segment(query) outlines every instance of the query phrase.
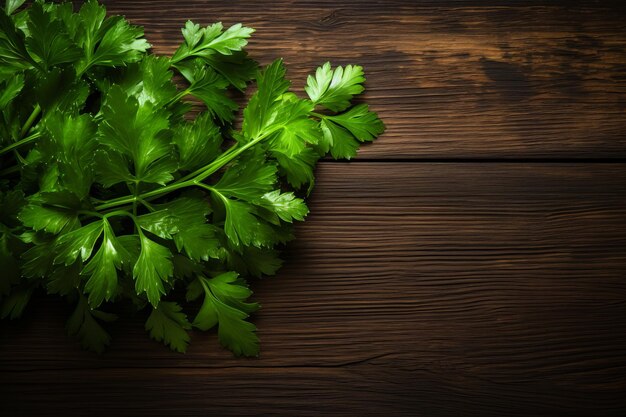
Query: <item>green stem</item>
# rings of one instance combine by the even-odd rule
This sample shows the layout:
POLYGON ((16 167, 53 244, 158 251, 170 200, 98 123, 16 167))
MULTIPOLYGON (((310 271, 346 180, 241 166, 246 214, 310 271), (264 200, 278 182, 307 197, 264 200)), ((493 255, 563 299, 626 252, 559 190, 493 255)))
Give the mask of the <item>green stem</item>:
POLYGON ((159 196, 184 188, 197 186, 204 180, 237 157, 248 149, 282 128, 282 126, 272 129, 260 135, 240 148, 236 145, 231 148, 214 161, 203 168, 167 186, 134 196, 127 196, 113 199, 95 207, 96 210, 100 211, 126 204, 131 204, 137 201, 144 200, 159 196))
POLYGON ((238 144, 233 146, 214 161, 206 166, 184 177, 180 181, 184 181, 195 180, 202 181, 217 171, 245 151, 282 128, 282 125, 281 127, 270 130, 247 143, 243 147, 238 147, 238 144))
POLYGON ((186 89, 180 92, 168 102, 165 106, 166 107, 167 107, 177 102, 186 96, 190 94, 191 94, 191 89, 189 88, 186 89))
POLYGON ((41 107, 37 104, 31 114, 22 128, 20 133, 20 137, 23 138, 27 135, 30 129, 37 118, 40 115, 41 111, 41 107))
POLYGON ((22 146, 32 142, 37 139, 41 136, 41 133, 37 132, 8 146, 0 150, 0 155, 10 152, 22 146))
POLYGON ((139 199, 139 202, 145 206, 150 212, 153 212, 157 210, 145 200, 143 199, 139 199))
POLYGON ((134 220, 136 219, 135 215, 123 210, 117 210, 106 214, 102 217, 108 219, 108 218, 118 216, 126 216, 130 217, 134 220))
POLYGON ((314 112, 310 112, 309 114, 314 117, 316 117, 320 119, 323 119, 329 116, 327 115, 326 115, 314 112))
POLYGON ((142 199, 147 199, 151 197, 157 196, 178 190, 179 189, 195 185, 191 182, 187 181, 182 183, 176 183, 148 192, 144 193, 137 197, 133 196, 127 196, 115 199, 110 200, 103 204, 99 205, 94 208, 99 211, 100 211, 115 207, 122 205, 131 204, 135 201, 142 199))
POLYGON ((104 216, 101 214, 100 213, 86 210, 80 210, 76 213, 88 216, 95 217, 103 218, 104 216))

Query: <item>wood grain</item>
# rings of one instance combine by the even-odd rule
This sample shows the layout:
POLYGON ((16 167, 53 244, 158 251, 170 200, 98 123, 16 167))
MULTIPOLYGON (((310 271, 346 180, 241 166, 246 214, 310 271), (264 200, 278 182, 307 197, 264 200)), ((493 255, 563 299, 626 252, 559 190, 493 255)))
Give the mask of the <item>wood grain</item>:
POLYGON ((301 91, 307 74, 328 59, 336 64, 359 63, 365 67, 368 80, 366 99, 389 126, 384 138, 361 151, 361 158, 422 159, 459 158, 626 158, 626 7, 623 2, 513 2, 505 7, 494 1, 405 1, 328 0, 302 1, 280 0, 269 2, 247 0, 226 2, 189 0, 183 2, 114 0, 104 2, 112 13, 122 13, 134 22, 145 26, 147 36, 157 53, 171 54, 182 39, 180 29, 188 18, 205 25, 219 20, 228 25, 241 22, 257 29, 250 46, 251 56, 263 63, 284 56, 294 87, 301 91))
POLYGON ((23 321, 0 326, 0 403, 10 416, 107 415, 292 415, 557 416, 617 416, 626 413, 626 279, 626 172, 624 164, 435 164, 431 163, 321 163, 308 221, 297 228, 298 239, 286 254, 288 261, 277 277, 255 283, 256 298, 264 304, 254 321, 260 328, 263 352, 260 359, 241 360, 218 348, 215 334, 194 334, 190 352, 181 356, 147 340, 141 328, 143 317, 122 320, 113 327, 114 345, 103 357, 84 352, 63 336, 64 305, 44 300, 23 321))

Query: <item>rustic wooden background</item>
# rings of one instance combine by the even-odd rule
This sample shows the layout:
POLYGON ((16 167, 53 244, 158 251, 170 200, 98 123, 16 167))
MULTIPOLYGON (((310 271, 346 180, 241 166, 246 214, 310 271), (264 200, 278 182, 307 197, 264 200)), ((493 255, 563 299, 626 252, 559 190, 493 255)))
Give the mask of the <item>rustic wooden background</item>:
POLYGON ((625 416, 626 408, 626 10, 623 2, 516 1, 505 7, 496 1, 367 1, 363 0, 257 1, 104 1, 110 10, 143 25, 156 53, 171 53, 181 40, 179 29, 188 17, 205 24, 220 20, 229 25, 240 21, 257 29, 249 52, 263 64, 284 56, 296 88, 302 88, 306 74, 328 59, 336 64, 361 63, 369 76, 366 99, 385 121, 389 130, 351 163, 321 162, 309 220, 297 229, 298 239, 286 255, 288 262, 278 275, 253 285, 264 308, 255 316, 263 346, 261 359, 239 360, 218 347, 215 334, 194 333, 189 353, 180 356, 147 339, 140 318, 123 320, 113 327, 114 346, 102 357, 82 351, 64 335, 65 306, 44 300, 19 323, 0 323, 0 408, 2 416, 112 416, 338 415, 477 416, 625 416))

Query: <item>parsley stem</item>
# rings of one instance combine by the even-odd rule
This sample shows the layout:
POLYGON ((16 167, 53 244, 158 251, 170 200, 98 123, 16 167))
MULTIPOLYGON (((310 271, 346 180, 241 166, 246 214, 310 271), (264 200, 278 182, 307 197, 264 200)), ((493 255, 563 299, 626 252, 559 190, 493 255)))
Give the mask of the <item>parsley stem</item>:
POLYGON ((236 144, 207 166, 183 178, 177 182, 171 184, 151 191, 134 196, 127 196, 110 200, 102 204, 94 208, 99 211, 123 205, 136 203, 137 201, 144 200, 159 196, 184 188, 196 186, 211 175, 230 162, 235 158, 248 149, 282 128, 280 125, 279 127, 269 130, 258 136, 239 148, 236 144))
POLYGON ((165 107, 171 106, 173 104, 179 101, 189 94, 191 94, 191 90, 190 88, 186 88, 186 89, 181 91, 166 104, 165 107))
POLYGON ((41 136, 41 133, 37 132, 8 146, 0 150, 0 155, 2 155, 20 147, 27 144, 32 142, 41 136))
POLYGON ((95 209, 99 211, 104 210, 122 205, 131 204, 134 202, 172 192, 177 190, 195 185, 192 181, 184 181, 186 182, 176 183, 151 191, 142 194, 138 196, 128 196, 110 200, 103 204, 96 206, 95 209))
POLYGON ((314 112, 310 112, 309 114, 314 117, 316 117, 320 119, 324 119, 325 118, 329 116, 318 113, 314 112))
POLYGON ((100 213, 86 210, 80 210, 76 213, 92 217, 97 217, 101 218, 106 217, 101 214, 100 213))
POLYGON ((280 125, 278 128, 271 129, 248 142, 244 146, 240 147, 236 145, 232 147, 214 161, 205 167, 200 169, 181 179, 181 181, 189 180, 192 178, 198 181, 202 181, 211 175, 248 149, 282 128, 280 125))
POLYGON ((41 112, 41 107, 37 104, 21 130, 20 135, 21 138, 25 137, 28 133, 33 124, 41 112))
POLYGON ((107 219, 111 217, 120 216, 127 216, 135 220, 135 215, 123 210, 118 210, 105 214, 107 215, 102 216, 102 217, 107 219))

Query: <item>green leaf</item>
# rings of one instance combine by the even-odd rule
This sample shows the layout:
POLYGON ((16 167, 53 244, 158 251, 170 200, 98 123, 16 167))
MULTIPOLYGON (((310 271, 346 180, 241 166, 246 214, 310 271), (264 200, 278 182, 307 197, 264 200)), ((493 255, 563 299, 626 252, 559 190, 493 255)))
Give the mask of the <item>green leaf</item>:
POLYGON ((259 342, 255 327, 252 323, 245 321, 250 313, 258 310, 259 305, 255 303, 248 303, 244 301, 252 294, 243 280, 238 280, 238 273, 228 272, 209 279, 202 277, 198 278, 205 292, 204 301, 196 317, 193 322, 193 326, 201 330, 207 330, 218 324, 218 336, 221 344, 230 350, 236 355, 259 356, 259 342))
POLYGON ((89 94, 89 87, 87 82, 77 77, 73 67, 56 67, 44 72, 40 72, 37 76, 32 94, 34 95, 33 100, 39 104, 43 111, 44 115, 56 109, 73 113, 77 113, 83 108, 89 94))
POLYGON ((62 263, 67 266, 73 264, 79 257, 83 262, 90 258, 96 242, 103 231, 103 221, 96 221, 78 229, 62 235, 57 239, 55 247, 56 256, 55 263, 62 263))
POLYGON ((220 246, 219 240, 217 236, 219 229, 215 226, 211 224, 201 224, 190 228, 186 228, 180 231, 174 237, 176 245, 178 251, 184 252, 191 260, 198 261, 206 261, 210 258, 218 259, 223 256, 223 250, 220 246))
POLYGON ((249 58, 245 51, 234 52, 230 55, 222 55, 216 54, 205 57, 202 60, 210 66, 232 85, 240 91, 244 91, 246 87, 246 83, 254 79, 258 69, 258 65, 253 59, 249 58))
POLYGON ((310 184, 309 189, 313 187, 314 177, 313 169, 320 156, 311 148, 306 148, 301 152, 292 156, 290 156, 277 149, 272 150, 272 154, 279 164, 281 174, 285 176, 287 180, 293 187, 298 188, 305 184, 310 184))
MULTIPOLYGON (((137 99, 132 96, 128 97, 120 87, 116 86, 109 90, 105 104, 102 109, 103 119, 99 126, 99 141, 113 151, 127 155, 133 162, 132 175, 128 170, 129 166, 117 166, 124 171, 124 176, 130 176, 137 181, 163 183, 172 179, 171 172, 175 170, 175 166, 171 157, 172 148, 170 144, 168 115, 166 111, 156 107, 151 102, 138 103, 137 99)), ((113 161, 119 164, 119 157, 114 157, 113 161)))
POLYGON ((151 46, 143 37, 143 28, 131 25, 121 16, 106 17, 106 10, 94 0, 90 0, 81 7, 79 14, 79 24, 75 34, 75 38, 84 51, 84 58, 79 66, 79 74, 94 66, 121 66, 125 64, 139 61, 151 46))
POLYGON ((228 251, 227 262, 227 267, 237 271, 241 274, 248 275, 256 277, 260 277, 264 275, 274 275, 282 265, 279 251, 265 248, 244 247, 239 250, 234 250, 228 251))
POLYGON ((173 137, 173 141, 176 145, 179 155, 179 169, 186 171, 193 171, 202 167, 208 164, 218 157, 221 153, 221 145, 223 140, 220 131, 213 122, 209 113, 203 113, 196 118, 192 123, 185 123, 179 126, 175 131, 173 137))
POLYGON ((290 223, 294 220, 303 221, 305 216, 308 214, 308 208, 302 199, 298 198, 291 192, 281 193, 279 189, 265 194, 257 204, 268 209, 277 215, 282 220, 290 223))
POLYGON ((313 108, 311 102, 304 100, 300 100, 292 96, 283 100, 277 105, 271 118, 272 122, 268 126, 265 131, 275 131, 277 132, 271 139, 269 143, 269 149, 273 151, 278 151, 290 157, 292 157, 304 151, 308 144, 316 144, 320 135, 318 124, 313 120, 309 118, 309 113, 313 108))
POLYGON ((14 75, 16 72, 31 68, 35 63, 26 49, 25 38, 24 33, 16 28, 14 22, 11 17, 4 13, 0 13, 0 79, 6 79, 14 75))
POLYGON ((81 199, 88 196, 93 180, 93 157, 97 144, 95 138, 96 126, 89 114, 76 116, 58 111, 53 111, 44 119, 44 124, 47 134, 41 142, 40 150, 48 158, 57 160, 60 178, 59 182, 67 189, 73 192, 81 199))
POLYGON ((230 197, 235 197, 249 202, 258 199, 264 194, 272 189, 277 180, 277 169, 274 164, 265 162, 265 157, 263 153, 255 152, 251 152, 240 159, 226 170, 219 182, 214 185, 214 188, 224 195, 230 197))
POLYGON ((134 95, 138 100, 139 104, 143 104, 147 101, 157 106, 164 106, 173 101, 178 93, 175 85, 172 81, 173 74, 170 70, 170 60, 166 57, 160 57, 152 55, 148 55, 137 64, 129 66, 123 78, 119 83, 128 95, 134 95))
POLYGON ((141 234, 140 236, 141 246, 141 252, 137 261, 133 269, 133 276, 137 294, 146 293, 149 301, 154 307, 158 306, 161 296, 166 293, 163 282, 167 282, 169 278, 173 276, 173 264, 171 260, 172 255, 169 249, 160 245, 141 234))
MULTIPOLYGON (((103 219, 100 223, 103 231, 103 239, 99 249, 82 271, 82 275, 90 276, 85 286, 85 292, 89 294, 89 304, 93 307, 97 307, 105 300, 110 300, 115 296, 118 283, 118 275, 117 271, 122 269, 124 261, 129 256, 126 250, 116 237, 114 232, 107 220, 103 219)), ((94 226, 95 231, 87 230, 90 234, 85 236, 87 243, 88 252, 92 251, 91 240, 95 241, 94 237, 98 228, 94 226)))
POLYGON ((79 226, 77 210, 78 211, 80 207, 80 202, 74 194, 63 191, 58 192, 47 192, 32 196, 29 200, 29 204, 24 207, 19 214, 19 218, 25 226, 29 227, 37 231, 44 230, 50 233, 57 234, 65 229, 72 229, 79 226))
POLYGON ((136 179, 131 173, 132 161, 125 155, 112 149, 105 149, 99 148, 94 153, 94 168, 95 174, 94 181, 107 187, 111 187, 116 184, 123 182, 133 183, 136 179))
POLYGON ((223 202, 226 214, 224 225, 224 230, 231 243, 237 247, 241 245, 258 247, 265 246, 274 241, 273 229, 255 215, 256 211, 254 206, 244 202, 227 198, 227 197, 216 190, 214 192, 219 198, 223 202))
POLYGON ((43 8, 43 3, 36 2, 30 7, 28 25, 29 34, 26 40, 26 46, 31 56, 40 64, 47 68, 64 63, 73 62, 79 59, 82 54, 80 50, 69 37, 64 24, 61 20, 54 18, 53 13, 43 8))
POLYGON ((334 159, 350 159, 356 156, 359 147, 359 143, 349 131, 327 119, 321 119, 320 126, 323 134, 322 139, 318 144, 323 155, 330 151, 334 159))
POLYGON ((161 341, 175 351, 183 353, 186 351, 190 340, 187 330, 192 328, 181 308, 177 303, 163 301, 156 307, 152 311, 145 324, 145 328, 149 333, 151 338, 157 341, 161 341))
POLYGON ((56 294, 66 296, 74 294, 77 290, 81 288, 82 276, 81 277, 82 262, 76 262, 69 266, 61 265, 57 265, 51 269, 46 278, 46 289, 48 294, 56 294))
POLYGON ((68 320, 66 326, 69 335, 79 337, 83 348, 99 353, 103 352, 105 347, 109 345, 111 340, 109 335, 98 322, 96 318, 102 321, 109 322, 116 319, 115 315, 91 309, 88 304, 86 298, 81 295, 80 296, 75 310, 68 320))
POLYGON ((244 111, 244 118, 242 131, 247 138, 255 138, 269 130, 273 122, 272 116, 276 116, 275 108, 275 104, 289 88, 290 82, 285 79, 285 69, 282 60, 278 59, 266 67, 257 75, 257 82, 258 88, 257 92, 253 95, 244 111))
POLYGON ((2 92, 0 94, 0 111, 7 107, 8 104, 20 93, 24 86, 25 79, 23 74, 18 74, 1 84, 3 85, 0 88, 2 92))
POLYGON ((364 89, 363 84, 365 79, 362 67, 357 65, 348 65, 345 67, 339 66, 332 70, 329 61, 321 67, 317 67, 315 77, 310 75, 307 80, 307 84, 305 90, 314 104, 323 106, 335 112, 344 110, 351 105, 350 101, 354 95, 360 94, 364 89))
POLYGON ((238 108, 237 104, 226 95, 226 89, 230 83, 222 77, 216 72, 210 68, 200 67, 195 71, 193 80, 187 90, 192 95, 203 101, 211 115, 218 118, 223 123, 228 123, 233 121, 234 117, 234 111, 238 108))
POLYGON ((10 15, 25 3, 25 0, 6 0, 5 5, 5 10, 7 15, 10 15))
POLYGON ((25 277, 30 278, 41 278, 47 276, 51 268, 52 268, 55 256, 54 247, 54 241, 46 241, 44 242, 39 242, 34 246, 33 246, 22 255, 22 272, 25 277))
POLYGON ((331 116, 326 116, 325 119, 342 127, 348 131, 358 140, 362 142, 371 141, 384 131, 385 127, 383 123, 374 112, 370 112, 367 104, 359 104, 348 111, 342 114, 331 116))
POLYGON ((156 211, 137 217, 135 221, 136 225, 149 232, 164 239, 173 239, 173 235, 179 232, 178 218, 168 209, 164 209, 156 211))
POLYGON ((185 41, 174 54, 172 58, 173 62, 177 62, 194 57, 206 57, 215 54, 229 55, 236 51, 240 51, 247 45, 247 40, 254 31, 253 29, 244 27, 240 24, 233 25, 224 32, 222 22, 216 23, 205 28, 201 28, 198 24, 188 21, 184 29, 182 30, 185 41))
POLYGON ((222 254, 216 235, 219 229, 215 226, 207 223, 206 216, 212 212, 204 197, 189 196, 180 198, 172 202, 156 206, 159 210, 137 218, 137 225, 146 230, 164 239, 174 239, 178 252, 183 252, 191 259, 195 261, 207 260, 211 258, 220 258, 222 254))

